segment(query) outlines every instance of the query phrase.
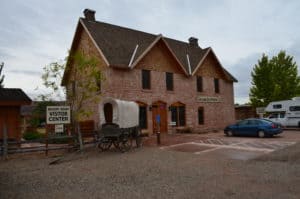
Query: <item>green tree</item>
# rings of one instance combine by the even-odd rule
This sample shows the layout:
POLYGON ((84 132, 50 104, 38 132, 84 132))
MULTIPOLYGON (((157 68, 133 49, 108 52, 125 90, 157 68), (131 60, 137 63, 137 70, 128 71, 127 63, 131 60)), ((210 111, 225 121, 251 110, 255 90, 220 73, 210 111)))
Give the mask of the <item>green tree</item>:
POLYGON ((31 126, 33 127, 37 127, 43 123, 46 123, 46 107, 49 106, 53 106, 58 105, 55 102, 51 101, 38 101, 36 105, 32 112, 32 116, 29 122, 30 122, 31 126))
POLYGON ((84 149, 83 148, 82 138, 80 128, 79 121, 83 120, 88 117, 93 113, 92 107, 88 106, 85 106, 86 103, 98 101, 100 96, 100 83, 103 79, 103 78, 97 59, 94 57, 86 56, 80 52, 71 52, 65 63, 55 62, 48 65, 44 68, 44 72, 42 76, 43 81, 45 87, 49 88, 53 91, 49 94, 40 96, 41 99, 48 99, 52 96, 61 93, 61 82, 63 75, 62 75, 67 63, 72 63, 72 67, 68 67, 65 72, 70 74, 68 88, 64 89, 64 93, 67 89, 67 101, 71 108, 72 125, 77 135, 80 146, 80 150, 84 149))
POLYGON ((4 88, 4 83, 3 85, 4 77, 6 76, 2 75, 1 77, 2 70, 4 66, 4 65, 3 61, 0 65, 0 88, 4 88))
POLYGON ((292 56, 286 55, 285 51, 280 51, 277 56, 273 56, 270 60, 264 53, 262 57, 254 67, 253 71, 251 72, 252 80, 252 86, 250 90, 250 101, 253 106, 258 107, 264 106, 268 105, 271 101, 276 101, 289 99, 296 96, 300 94, 300 79, 298 75, 297 69, 297 65, 292 56))

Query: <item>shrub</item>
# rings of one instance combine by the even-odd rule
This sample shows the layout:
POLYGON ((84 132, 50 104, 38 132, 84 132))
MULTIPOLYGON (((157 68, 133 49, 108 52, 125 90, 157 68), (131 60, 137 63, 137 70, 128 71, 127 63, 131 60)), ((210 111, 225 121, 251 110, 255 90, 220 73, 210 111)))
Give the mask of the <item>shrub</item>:
POLYGON ((43 134, 33 131, 28 131, 23 134, 23 138, 26 140, 33 140, 43 138, 44 136, 43 134))

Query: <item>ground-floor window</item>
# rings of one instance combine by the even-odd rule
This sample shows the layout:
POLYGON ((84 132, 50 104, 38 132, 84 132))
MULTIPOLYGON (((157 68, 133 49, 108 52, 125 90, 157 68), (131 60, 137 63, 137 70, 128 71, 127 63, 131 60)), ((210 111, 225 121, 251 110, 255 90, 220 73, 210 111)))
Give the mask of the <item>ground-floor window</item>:
POLYGON ((198 110, 198 124, 202 125, 203 123, 204 125, 204 108, 203 107, 199 107, 198 110))
POLYGON ((179 102, 175 103, 170 106, 171 116, 171 121, 176 123, 176 126, 185 126, 186 121, 185 120, 185 105, 179 102))
POLYGON ((147 129, 147 106, 146 104, 141 102, 137 102, 139 105, 139 127, 142 129, 147 129))

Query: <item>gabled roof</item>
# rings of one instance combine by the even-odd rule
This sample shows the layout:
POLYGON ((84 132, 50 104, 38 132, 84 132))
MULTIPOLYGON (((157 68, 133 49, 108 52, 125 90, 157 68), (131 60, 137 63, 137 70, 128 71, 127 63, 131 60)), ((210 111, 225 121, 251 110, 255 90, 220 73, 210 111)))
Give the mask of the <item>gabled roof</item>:
POLYGON ((0 105, 16 105, 29 104, 31 103, 31 99, 20 89, 16 88, 1 88, 0 91, 0 105))
MULTIPOLYGON (((158 41, 163 40, 174 57, 183 70, 186 75, 193 75, 199 64, 201 64, 211 49, 209 48, 202 49, 201 47, 192 45, 188 43, 164 37, 160 34, 156 35, 140 31, 118 26, 102 22, 88 20, 85 18, 80 18, 79 22, 89 35, 106 62, 109 66, 123 68, 133 68, 147 53, 158 41)), ((236 81, 236 79, 231 75, 221 66, 224 71, 226 77, 231 81, 236 81)))
POLYGON ((136 53, 135 58, 139 57, 147 48, 157 37, 158 35, 151 34, 122 27, 101 22, 92 21, 82 18, 80 20, 82 23, 88 30, 100 49, 101 49, 103 53, 110 65, 122 67, 128 67, 131 57, 135 49, 136 45, 139 45, 136 53))

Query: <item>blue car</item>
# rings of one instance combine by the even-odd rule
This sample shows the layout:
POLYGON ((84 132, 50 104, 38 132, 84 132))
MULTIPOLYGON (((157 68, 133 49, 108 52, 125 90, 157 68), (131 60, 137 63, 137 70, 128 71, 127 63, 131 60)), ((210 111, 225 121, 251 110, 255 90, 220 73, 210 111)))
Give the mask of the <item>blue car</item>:
POLYGON ((250 136, 267 137, 271 137, 274 135, 280 134, 283 131, 281 125, 278 123, 273 122, 269 120, 263 119, 247 119, 239 121, 235 124, 227 126, 224 130, 224 133, 228 136, 241 135, 250 136))

